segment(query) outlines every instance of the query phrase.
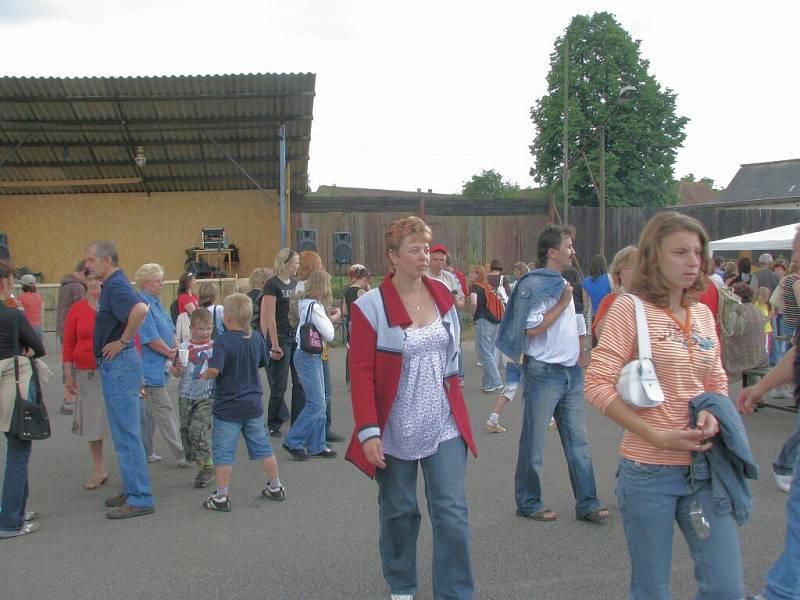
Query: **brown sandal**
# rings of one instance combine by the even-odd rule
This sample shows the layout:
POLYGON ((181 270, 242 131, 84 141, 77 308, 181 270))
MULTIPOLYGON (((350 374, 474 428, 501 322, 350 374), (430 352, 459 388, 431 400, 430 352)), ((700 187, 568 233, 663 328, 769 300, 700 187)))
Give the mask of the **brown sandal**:
POLYGON ((577 518, 581 520, 594 523, 600 523, 609 519, 610 517, 610 511, 605 507, 600 507, 602 508, 595 509, 583 516, 577 518))
POLYGON ((95 490, 107 483, 109 477, 107 473, 100 479, 93 478, 88 481, 85 485, 85 489, 90 490, 95 490))
POLYGON ((558 516, 555 512, 549 509, 544 509, 537 511, 529 511, 521 509, 518 509, 516 514, 519 516, 536 521, 547 522, 551 522, 557 520, 558 516))

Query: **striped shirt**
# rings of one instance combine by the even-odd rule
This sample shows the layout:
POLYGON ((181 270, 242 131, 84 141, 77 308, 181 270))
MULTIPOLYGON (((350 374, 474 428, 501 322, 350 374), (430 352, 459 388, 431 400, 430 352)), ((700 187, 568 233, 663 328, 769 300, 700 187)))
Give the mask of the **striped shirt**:
POLYGON ((793 286, 800 276, 797 274, 791 274, 783 279, 781 285, 783 290, 784 312, 784 323, 790 327, 797 327, 800 322, 800 310, 797 299, 794 292, 793 286))
MULTIPOLYGON (((664 403, 654 408, 637 410, 638 415, 657 430, 683 429, 689 426, 689 402, 695 397, 705 391, 728 395, 727 378, 721 364, 720 349, 713 317, 707 306, 697 303, 687 308, 687 324, 680 324, 668 311, 643 300, 657 376, 665 397, 664 403)), ((621 296, 608 311, 598 346, 592 351, 592 359, 585 376, 585 398, 602 413, 619 396, 615 388, 622 367, 638 357, 638 348, 635 311, 631 297, 621 296)), ((619 453, 627 459, 650 464, 679 465, 691 465, 691 456, 689 452, 660 449, 631 432, 625 431, 619 453)))

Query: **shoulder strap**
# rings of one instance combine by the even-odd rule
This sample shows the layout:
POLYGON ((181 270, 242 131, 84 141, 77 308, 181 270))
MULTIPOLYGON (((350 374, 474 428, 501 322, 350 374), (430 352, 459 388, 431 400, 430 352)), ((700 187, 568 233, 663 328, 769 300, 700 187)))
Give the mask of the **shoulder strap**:
POLYGON ((639 297, 633 294, 623 294, 633 299, 636 314, 637 332, 639 355, 639 360, 652 360, 652 352, 650 338, 645 314, 643 305, 639 297))
POLYGON ((311 313, 313 306, 317 303, 316 301, 312 301, 309 305, 307 309, 306 314, 304 321, 304 324, 308 324, 311 313))

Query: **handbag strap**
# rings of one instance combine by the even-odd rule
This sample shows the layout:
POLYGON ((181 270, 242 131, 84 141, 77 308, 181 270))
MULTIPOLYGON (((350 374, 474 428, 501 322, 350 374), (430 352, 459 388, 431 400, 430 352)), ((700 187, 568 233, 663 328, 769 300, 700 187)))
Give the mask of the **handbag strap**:
POLYGON ((312 301, 309 305, 307 309, 306 314, 304 321, 304 324, 310 324, 309 320, 313 306, 317 303, 316 301, 312 301))
POLYGON ((643 305, 639 297, 633 294, 624 294, 633 299, 636 314, 637 336, 640 360, 652 360, 652 352, 647 320, 644 311, 643 305))

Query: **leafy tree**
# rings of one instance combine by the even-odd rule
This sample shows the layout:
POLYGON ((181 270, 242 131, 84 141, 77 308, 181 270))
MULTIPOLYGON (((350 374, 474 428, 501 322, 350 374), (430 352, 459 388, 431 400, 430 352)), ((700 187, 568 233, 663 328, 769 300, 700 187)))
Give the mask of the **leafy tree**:
POLYGON ((669 88, 664 89, 648 71, 649 61, 640 57, 640 41, 632 39, 611 14, 602 11, 591 16, 579 15, 574 17, 562 36, 557 39, 550 60, 547 94, 540 98, 530 112, 536 129, 536 137, 530 148, 535 158, 531 174, 537 182, 548 186, 561 179, 563 159, 564 97, 564 42, 569 48, 568 75, 568 155, 571 162, 569 185, 570 204, 597 205, 597 194, 592 184, 592 176, 599 178, 599 151, 597 127, 605 122, 606 140, 606 201, 609 206, 663 206, 678 202, 672 179, 676 152, 685 138, 684 128, 689 119, 675 114, 676 94, 669 88), (638 90, 628 102, 618 101, 620 89, 634 85, 638 90))
POLYGON ((705 184, 709 188, 713 190, 717 188, 714 187, 715 182, 714 179, 707 177, 703 177, 698 180, 695 177, 693 173, 689 173, 680 179, 681 182, 697 182, 705 184))
POLYGON ((492 169, 489 170, 483 170, 479 175, 473 175, 471 179, 463 184, 462 189, 462 195, 469 197, 492 199, 499 198, 518 197, 520 189, 519 184, 510 182, 504 180, 501 174, 492 169))

